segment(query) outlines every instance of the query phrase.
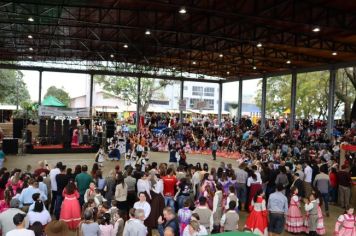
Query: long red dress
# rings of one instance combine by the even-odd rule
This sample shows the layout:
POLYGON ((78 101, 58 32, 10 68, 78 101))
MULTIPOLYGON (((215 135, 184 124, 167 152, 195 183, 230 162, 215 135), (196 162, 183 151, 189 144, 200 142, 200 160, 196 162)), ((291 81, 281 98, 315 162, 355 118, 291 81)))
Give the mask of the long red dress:
POLYGON ((286 231, 293 233, 300 233, 304 231, 303 218, 300 208, 300 204, 298 196, 294 194, 291 199, 290 201, 290 205, 288 209, 287 217, 286 222, 286 231))
POLYGON ((73 133, 71 145, 72 147, 76 147, 79 146, 79 142, 78 131, 76 128, 73 133))
POLYGON ((259 183, 252 183, 250 187, 250 189, 248 199, 248 206, 250 206, 252 201, 252 200, 257 192, 261 189, 262 189, 262 185, 259 183))
POLYGON ((251 205, 251 212, 248 217, 245 224, 245 228, 253 233, 263 236, 267 236, 268 234, 268 227, 267 229, 268 223, 266 205, 266 203, 262 196, 258 196, 256 203, 252 200, 251 205))
POLYGON ((64 189, 63 194, 64 199, 62 203, 60 215, 60 220, 62 220, 68 224, 69 229, 77 229, 80 223, 81 219, 81 212, 80 205, 78 199, 80 196, 78 192, 76 191, 72 194, 67 195, 64 189))

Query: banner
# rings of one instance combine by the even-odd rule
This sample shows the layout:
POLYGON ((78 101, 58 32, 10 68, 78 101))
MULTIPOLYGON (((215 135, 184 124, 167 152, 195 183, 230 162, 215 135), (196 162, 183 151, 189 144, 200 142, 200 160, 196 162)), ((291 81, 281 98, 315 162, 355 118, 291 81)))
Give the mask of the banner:
POLYGON ((204 110, 206 107, 206 102, 204 101, 197 101, 195 105, 196 105, 196 109, 200 110, 204 110))
POLYGON ((88 108, 69 108, 57 107, 39 106, 38 113, 39 116, 51 116, 70 117, 74 118, 76 117, 85 118, 89 118, 90 116, 90 109, 88 108))
POLYGON ((183 100, 179 100, 179 110, 182 111, 186 111, 186 101, 184 98, 183 100))

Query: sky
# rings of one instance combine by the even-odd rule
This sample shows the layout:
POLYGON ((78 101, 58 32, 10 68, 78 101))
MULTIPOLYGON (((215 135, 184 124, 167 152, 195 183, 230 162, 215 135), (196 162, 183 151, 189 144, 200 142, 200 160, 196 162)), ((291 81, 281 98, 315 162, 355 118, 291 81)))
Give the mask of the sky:
MULTIPOLYGON (((80 96, 85 95, 88 88, 88 82, 90 78, 90 75, 82 74, 65 73, 49 72, 43 72, 42 77, 42 98, 43 98, 47 90, 50 86, 55 86, 58 88, 64 88, 64 90, 68 92, 71 98, 80 96)), ((38 101, 39 91, 39 72, 35 71, 21 71, 24 75, 23 79, 26 84, 31 97, 31 101, 38 101)))
MULTIPOLYGON (((42 77, 42 100, 49 86, 55 86, 59 88, 63 87, 69 94, 71 98, 80 96, 85 95, 87 91, 89 91, 88 87, 89 85, 90 76, 85 74, 62 73, 52 72, 43 72, 42 77)), ((39 72, 35 71, 22 71, 23 75, 24 75, 23 79, 26 84, 30 94, 32 101, 38 101, 39 91, 39 72)), ((238 82, 232 82, 228 83, 223 83, 223 101, 236 102, 238 99, 238 82)), ((258 88, 257 84, 259 80, 250 80, 244 81, 243 88, 243 96, 254 96, 258 88)))

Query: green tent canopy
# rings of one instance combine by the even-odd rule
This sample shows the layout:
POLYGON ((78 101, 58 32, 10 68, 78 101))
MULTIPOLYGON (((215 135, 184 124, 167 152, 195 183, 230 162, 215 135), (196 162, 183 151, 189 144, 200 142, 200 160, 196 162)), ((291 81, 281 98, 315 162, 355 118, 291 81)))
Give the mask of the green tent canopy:
POLYGON ((46 97, 45 97, 41 104, 41 105, 45 106, 58 107, 66 107, 66 105, 64 104, 55 97, 53 96, 48 96, 46 97))

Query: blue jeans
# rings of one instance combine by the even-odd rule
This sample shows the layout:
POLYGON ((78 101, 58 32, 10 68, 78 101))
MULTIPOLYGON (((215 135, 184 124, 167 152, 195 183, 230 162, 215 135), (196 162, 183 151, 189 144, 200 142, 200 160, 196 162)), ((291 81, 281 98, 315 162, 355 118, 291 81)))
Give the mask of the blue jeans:
POLYGON ((169 206, 170 207, 174 210, 175 210, 175 202, 173 197, 169 196, 166 196, 164 197, 165 201, 165 206, 169 206))
POLYGON ((335 203, 337 202, 337 194, 338 196, 337 188, 335 188, 331 187, 329 192, 330 200, 328 201, 335 203))
POLYGON ((184 205, 185 201, 190 197, 188 196, 181 195, 177 197, 178 207, 178 209, 180 209, 184 207, 184 205))
POLYGON ((80 195, 79 202, 81 207, 82 207, 84 203, 84 194, 82 195, 81 193, 80 195))
POLYGON ((325 203, 325 211, 328 212, 329 210, 328 202, 329 200, 329 193, 321 193, 321 194, 323 201, 324 205, 325 203))
POLYGON ((57 220, 59 220, 60 217, 61 207, 63 199, 62 195, 61 194, 57 194, 56 198, 56 202, 55 207, 54 214, 57 220))

